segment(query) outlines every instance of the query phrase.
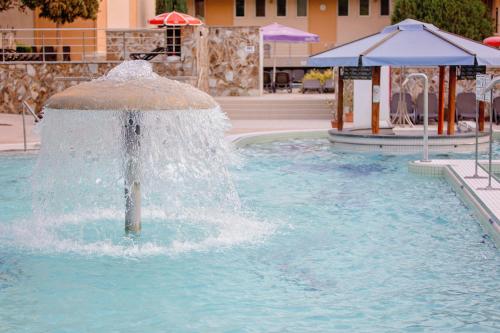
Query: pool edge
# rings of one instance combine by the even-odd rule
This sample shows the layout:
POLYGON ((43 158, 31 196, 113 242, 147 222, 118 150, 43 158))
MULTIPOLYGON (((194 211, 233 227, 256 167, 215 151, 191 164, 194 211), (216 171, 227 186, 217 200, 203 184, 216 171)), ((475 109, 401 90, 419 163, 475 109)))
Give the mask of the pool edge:
MULTIPOLYGON (((417 161, 409 161, 408 168, 410 172, 424 176, 438 177, 442 177, 450 184, 452 188, 459 196, 462 201, 472 210, 479 221, 482 228, 491 238, 496 247, 500 249, 500 216, 496 215, 494 211, 479 197, 471 187, 457 172, 454 168, 457 162, 456 160, 441 160, 436 163, 428 163, 417 161)), ((496 160, 492 168, 494 170, 500 170, 500 161, 496 160)), ((484 172, 484 166, 488 161, 480 161, 481 171, 484 172)))

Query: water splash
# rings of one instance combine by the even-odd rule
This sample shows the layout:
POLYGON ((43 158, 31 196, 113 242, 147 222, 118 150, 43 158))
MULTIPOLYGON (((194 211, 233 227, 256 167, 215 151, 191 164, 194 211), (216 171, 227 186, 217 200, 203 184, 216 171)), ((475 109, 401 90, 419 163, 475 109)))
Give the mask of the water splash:
MULTIPOLYGON (((26 227, 18 226, 10 232, 18 235, 24 247, 30 244, 32 248, 67 252, 115 254, 162 254, 196 250, 203 250, 262 240, 274 228, 268 223, 258 221, 242 211, 241 204, 227 167, 239 159, 223 136, 230 123, 218 106, 211 109, 161 110, 140 112, 140 148, 136 157, 140 162, 140 171, 137 176, 141 183, 143 210, 143 232, 140 238, 132 241, 123 235, 124 187, 124 164, 131 156, 126 156, 123 142, 127 111, 99 110, 67 110, 46 108, 41 130, 42 146, 38 157, 33 180, 33 203, 34 219, 26 227)), ((154 80, 158 77, 147 62, 125 62, 100 80, 118 81, 120 85, 127 84, 127 80, 154 80)))
POLYGON ((97 79, 98 80, 126 81, 134 79, 156 79, 160 77, 153 70, 152 66, 148 61, 142 60, 136 60, 134 61, 125 61, 119 65, 110 70, 107 74, 97 79))

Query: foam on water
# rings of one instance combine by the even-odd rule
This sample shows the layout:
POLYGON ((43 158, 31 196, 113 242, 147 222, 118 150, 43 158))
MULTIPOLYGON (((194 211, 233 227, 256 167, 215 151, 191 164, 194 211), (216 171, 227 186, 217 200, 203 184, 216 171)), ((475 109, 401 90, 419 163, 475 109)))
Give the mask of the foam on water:
POLYGON ((58 217, 55 226, 50 228, 38 223, 33 224, 33 220, 18 221, 12 225, 0 225, 1 238, 4 246, 13 246, 27 250, 45 253, 68 253, 97 256, 139 257, 159 255, 175 256, 187 252, 198 252, 219 250, 237 245, 249 245, 261 243, 276 230, 277 224, 243 216, 243 214, 223 214, 219 212, 206 212, 179 217, 168 216, 162 209, 146 209, 145 215, 154 216, 154 219, 148 219, 147 224, 157 225, 149 230, 169 232, 171 237, 162 237, 161 233, 151 237, 144 236, 140 238, 128 237, 112 231, 111 227, 120 227, 121 223, 114 223, 109 221, 123 221, 123 213, 109 210, 93 214, 77 212, 58 217), (92 239, 85 237, 85 225, 91 229, 100 236, 92 239), (192 231, 193 226, 200 231, 207 231, 200 237, 191 237, 186 233, 192 231))
MULTIPOLYGON (((160 110, 73 110, 46 108, 41 130, 42 145, 36 165, 33 180, 33 220, 6 227, 20 245, 46 251, 76 252, 85 254, 130 255, 168 254, 197 250, 204 250, 258 241, 272 232, 273 226, 266 222, 260 222, 242 211, 241 205, 227 166, 239 160, 223 135, 230 125, 227 118, 218 106, 212 109, 160 110), (139 173, 137 177, 141 184, 143 211, 143 235, 133 241, 123 235, 125 201, 124 196, 124 172, 127 159, 125 144, 125 126, 129 112, 137 113, 140 124, 139 173)), ((126 84, 128 80, 154 80, 158 78, 147 62, 126 62, 101 79, 126 84)))

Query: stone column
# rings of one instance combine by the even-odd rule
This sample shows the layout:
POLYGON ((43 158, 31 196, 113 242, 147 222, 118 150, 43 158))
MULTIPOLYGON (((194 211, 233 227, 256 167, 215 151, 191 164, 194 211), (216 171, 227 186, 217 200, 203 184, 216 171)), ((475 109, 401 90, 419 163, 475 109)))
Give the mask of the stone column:
POLYGON ((196 37, 196 62, 197 88, 205 92, 209 93, 209 83, 208 79, 209 75, 209 65, 208 42, 208 28, 205 26, 200 26, 193 30, 196 37))

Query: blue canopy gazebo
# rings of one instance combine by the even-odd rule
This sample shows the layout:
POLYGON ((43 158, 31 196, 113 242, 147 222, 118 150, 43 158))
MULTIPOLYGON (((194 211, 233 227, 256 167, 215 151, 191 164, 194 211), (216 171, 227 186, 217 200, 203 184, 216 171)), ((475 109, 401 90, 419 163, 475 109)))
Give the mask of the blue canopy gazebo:
MULTIPOLYGON (((318 67, 372 67, 372 85, 380 85, 380 66, 407 66, 416 67, 439 66, 440 70, 439 89, 439 110, 438 133, 442 135, 444 119, 444 84, 445 66, 450 66, 449 75, 449 97, 448 134, 454 134, 456 75, 457 66, 500 66, 500 51, 496 49, 477 42, 439 29, 433 25, 411 19, 407 19, 399 23, 385 27, 381 32, 331 49, 311 56, 308 61, 308 65, 318 67)), ((338 110, 338 129, 342 131, 342 125, 343 79, 339 76, 338 110)), ((372 133, 379 133, 379 102, 372 102, 372 133)))

